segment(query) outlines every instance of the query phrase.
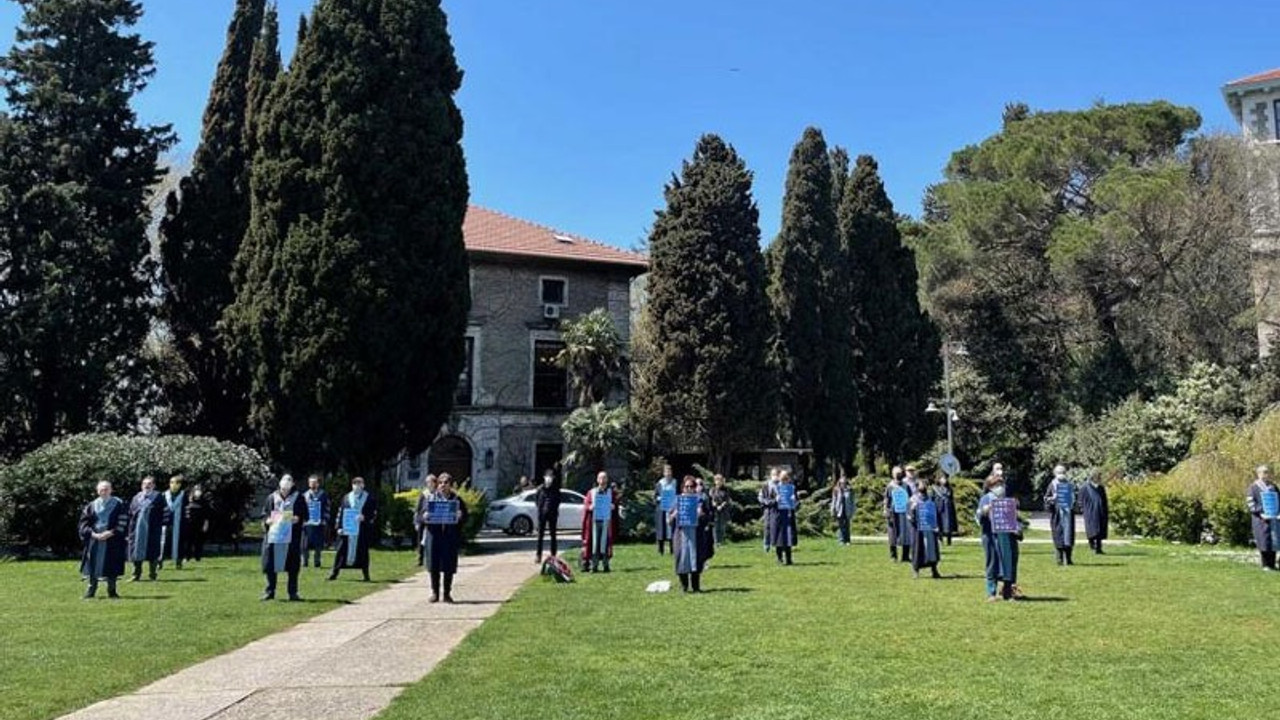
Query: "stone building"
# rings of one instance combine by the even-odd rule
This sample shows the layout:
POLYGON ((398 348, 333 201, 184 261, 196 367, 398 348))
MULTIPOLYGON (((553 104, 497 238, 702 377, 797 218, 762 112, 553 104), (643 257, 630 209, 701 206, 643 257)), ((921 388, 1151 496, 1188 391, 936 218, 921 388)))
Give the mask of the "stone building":
POLYGON ((647 269, 647 257, 471 205, 464 224, 464 238, 470 262, 472 303, 466 340, 467 362, 456 389, 455 410, 431 448, 419 456, 401 457, 390 474, 400 488, 420 486, 428 473, 448 472, 456 478, 471 478, 473 485, 494 497, 510 489, 521 475, 538 478, 544 469, 557 463, 566 453, 559 428, 571 409, 571 395, 566 372, 551 361, 564 345, 560 340, 560 322, 606 307, 626 341, 630 339, 632 306, 631 283, 647 269))
POLYGON ((1250 155, 1250 184, 1253 190, 1250 205, 1252 233, 1248 239, 1252 257, 1252 283, 1258 311, 1259 354, 1264 357, 1270 355, 1280 329, 1280 68, 1230 82, 1223 87, 1224 99, 1240 127, 1250 155))

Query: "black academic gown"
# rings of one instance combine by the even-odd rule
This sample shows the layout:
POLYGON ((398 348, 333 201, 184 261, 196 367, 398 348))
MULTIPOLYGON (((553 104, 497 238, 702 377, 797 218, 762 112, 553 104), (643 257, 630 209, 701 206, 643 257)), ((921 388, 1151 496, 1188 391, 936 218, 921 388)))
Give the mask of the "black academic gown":
POLYGON ((708 560, 714 556, 715 550, 715 537, 714 532, 716 511, 708 493, 703 493, 700 497, 700 505, 702 513, 698 520, 697 533, 698 543, 697 556, 697 571, 702 573, 708 560))
MULTIPOLYGON (((338 535, 334 568, 369 569, 369 545, 373 538, 378 516, 377 496, 372 492, 366 490, 366 499, 360 511, 365 520, 360 524, 359 534, 356 539, 354 562, 348 562, 348 548, 351 538, 346 535, 338 535)), ((350 500, 350 492, 342 496, 340 509, 334 519, 340 529, 343 512, 352 506, 350 500)))
POLYGON ((931 491, 937 508, 939 533, 943 535, 950 535, 958 532, 958 522, 953 489, 948 485, 944 490, 941 486, 935 488, 931 491))
POLYGON ((910 501, 908 513, 909 524, 912 529, 912 568, 916 571, 928 567, 936 568, 939 561, 938 535, 936 531, 930 532, 919 531, 917 517, 919 504, 929 499, 924 493, 916 493, 910 501))
POLYGON ((1108 538, 1109 520, 1109 508, 1107 492, 1105 486, 1085 482, 1081 488, 1079 498, 1086 531, 1087 538, 1091 540, 1104 539, 1108 538))
POLYGON ((462 529, 466 523, 468 512, 465 502, 457 495, 447 498, 442 495, 435 495, 432 500, 456 500, 458 504, 458 522, 453 524, 426 523, 426 508, 424 503, 421 510, 424 529, 424 562, 431 573, 453 574, 457 572, 458 558, 465 541, 462 529))
POLYGON ((184 560, 194 558, 202 558, 206 535, 205 524, 209 520, 210 514, 209 500, 207 495, 202 495, 198 498, 192 496, 185 505, 185 518, 182 537, 184 560))
MULTIPOLYGON (((1252 532, 1256 549, 1261 552, 1273 553, 1280 549, 1277 542, 1277 533, 1273 531, 1273 525, 1280 522, 1280 520, 1267 520, 1262 517, 1262 494, 1264 487, 1255 482, 1250 485, 1248 495, 1248 509, 1251 516, 1252 532)), ((1264 489, 1277 490, 1275 484, 1268 484, 1264 489)))
POLYGON ((88 503, 82 510, 78 526, 79 535, 84 543, 81 568, 82 577, 91 578, 94 574, 95 555, 101 546, 102 556, 100 570, 95 574, 100 578, 115 578, 124 574, 126 565, 127 539, 129 514, 126 503, 118 500, 109 515, 105 529, 115 530, 114 536, 104 541, 94 540, 91 535, 96 531, 98 519, 93 502, 88 503))
POLYGON ((162 532, 164 525, 165 505, 163 497, 160 493, 154 491, 148 505, 145 493, 141 491, 134 496, 129 505, 128 530, 128 560, 135 562, 147 561, 152 562, 159 561, 162 556, 162 532), (145 533, 140 531, 140 523, 145 518, 147 526, 145 533))
POLYGON ((268 574, 281 572, 298 573, 301 565, 301 544, 304 524, 308 517, 308 509, 302 493, 296 493, 292 505, 292 511, 297 521, 293 525, 283 568, 276 568, 273 547, 269 542, 269 529, 268 520, 276 509, 287 510, 288 506, 278 506, 276 498, 281 498, 278 491, 267 498, 264 507, 263 539, 261 555, 262 571, 268 574))

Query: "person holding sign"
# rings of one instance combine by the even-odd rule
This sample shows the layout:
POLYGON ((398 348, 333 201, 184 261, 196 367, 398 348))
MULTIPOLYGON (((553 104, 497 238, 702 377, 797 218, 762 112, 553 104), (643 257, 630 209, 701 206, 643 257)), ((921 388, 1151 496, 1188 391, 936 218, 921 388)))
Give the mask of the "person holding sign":
POLYGON ((369 569, 369 550, 376 525, 378 509, 376 497, 365 490, 365 483, 363 477, 354 477, 352 481, 352 491, 342 498, 339 513, 339 536, 333 568, 327 580, 335 580, 342 568, 361 569, 365 583, 370 580, 369 569))
POLYGON ((301 494, 296 491, 291 476, 286 474, 279 481, 278 491, 267 497, 264 509, 264 533, 262 549, 262 569, 266 577, 266 586, 261 599, 267 601, 275 598, 278 573, 282 571, 287 572, 287 591, 289 601, 299 601, 298 582, 301 560, 302 528, 308 517, 308 507, 301 494))
POLYGON ((850 526, 851 520, 855 513, 856 507, 854 495, 845 475, 841 474, 831 492, 830 509, 837 526, 839 544, 846 546, 851 543, 850 526))
POLYGON ((321 568, 321 552, 326 543, 326 530, 329 518, 329 500, 326 492, 322 489, 320 475, 313 474, 308 477, 308 489, 304 494, 304 500, 308 506, 308 517, 304 525, 304 543, 302 559, 304 568, 309 565, 309 560, 314 556, 314 567, 321 568))
POLYGON ((700 533, 699 522, 703 515, 702 500, 698 493, 696 478, 688 475, 683 478, 683 492, 676 499, 675 505, 667 515, 667 520, 675 530, 672 545, 672 550, 675 561, 675 569, 683 592, 700 592, 700 578, 702 567, 700 533))
POLYGON ((779 564, 792 565, 792 552, 798 541, 796 518, 796 512, 798 501, 797 493, 789 471, 783 470, 779 476, 779 483, 776 489, 777 502, 772 543, 779 564))
POLYGON ((1006 490, 1003 476, 992 474, 985 482, 986 491, 979 501, 974 520, 980 525, 985 561, 986 589, 988 602, 1001 600, 1022 599, 1021 591, 1017 588, 1018 542, 1022 538, 1017 516, 1017 501, 1005 496, 1006 490), (997 596, 997 583, 1003 581, 1001 593, 997 596))
POLYGON ((901 467, 896 466, 892 469, 891 477, 884 494, 884 515, 886 519, 887 531, 891 558, 895 561, 899 560, 899 549, 901 549, 901 562, 910 562, 910 556, 912 538, 909 532, 907 516, 910 496, 902 481, 903 471, 901 467))
POLYGON ((764 550, 767 554, 771 547, 776 522, 777 490, 779 474, 779 469, 775 467, 770 469, 770 476, 762 486, 758 493, 758 501, 762 508, 763 542, 764 550))
POLYGON ((670 542, 674 553, 673 528, 670 524, 670 515, 676 503, 677 491, 677 482, 672 476, 672 469, 670 464, 663 464, 663 475, 655 485, 655 516, 654 525, 659 555, 663 555, 666 544, 670 542))
POLYGON ((1050 514, 1050 523, 1058 564, 1063 566, 1074 565, 1072 555, 1075 539, 1075 528, 1074 511, 1076 492, 1075 486, 1067 476, 1065 466, 1057 465, 1054 469, 1054 478, 1045 491, 1045 508, 1050 514))
POLYGON ((1084 519, 1086 534, 1090 547, 1095 554, 1103 554, 1102 543, 1108 537, 1109 521, 1109 505, 1106 487, 1102 484, 1099 471, 1091 471, 1087 481, 1081 489, 1080 496, 1081 509, 1084 519))
POLYGON ((921 568, 930 568, 932 578, 937 579, 941 577, 938 568, 940 557, 938 541, 938 513, 936 505, 928 496, 928 483, 923 480, 916 481, 916 492, 910 499, 908 512, 910 525, 914 530, 912 550, 912 563, 913 577, 918 579, 921 568))
POLYGON ((424 485, 420 493, 414 513, 414 525, 418 556, 418 564, 426 566, 425 549, 427 545, 426 528, 425 530, 429 502, 436 498, 439 486, 438 476, 429 473, 424 480, 424 485))
POLYGON ((81 567, 81 575, 87 580, 87 588, 83 597, 89 599, 95 596, 100 579, 106 578, 108 598, 117 599, 117 580, 125 571, 128 526, 128 511, 123 501, 113 496, 111 482, 101 480, 96 487, 97 498, 83 508, 78 525, 79 534, 84 543, 81 567))
POLYGON ((440 602, 442 588, 444 603, 454 603, 451 593, 454 575, 457 571, 459 554, 464 542, 463 528, 468 514, 466 505, 456 493, 451 475, 443 472, 437 479, 438 489, 427 503, 425 526, 424 556, 429 574, 432 592, 430 603, 440 602))
POLYGON ((613 552, 613 546, 619 515, 619 511, 614 491, 610 486, 607 472, 601 471, 597 474, 596 486, 587 493, 584 504, 582 535, 581 564, 584 572, 600 571, 603 565, 603 572, 610 573, 610 562, 613 552))
POLYGON ((1252 519, 1252 528, 1255 545, 1260 554, 1263 571, 1276 571, 1277 550, 1280 546, 1280 494, 1272 480, 1272 475, 1268 465, 1259 465, 1255 471, 1256 478, 1249 488, 1247 496, 1247 507, 1252 519))
POLYGON ((954 492, 950 485, 948 476, 944 473, 940 475, 937 484, 932 487, 931 494, 938 511, 938 535, 944 539, 947 546, 952 545, 952 537, 958 530, 958 522, 956 511, 954 492))

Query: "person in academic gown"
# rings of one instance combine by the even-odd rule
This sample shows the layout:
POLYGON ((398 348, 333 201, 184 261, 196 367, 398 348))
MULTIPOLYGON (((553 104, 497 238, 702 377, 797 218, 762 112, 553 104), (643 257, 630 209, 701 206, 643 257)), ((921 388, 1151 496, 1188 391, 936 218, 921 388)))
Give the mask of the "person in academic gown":
POLYGON ((181 475, 174 475, 169 482, 169 489, 163 493, 164 515, 162 538, 163 553, 160 564, 162 569, 165 560, 172 560, 176 569, 181 569, 183 560, 182 549, 188 527, 185 522, 187 499, 187 494, 183 487, 185 478, 181 475))
POLYGON ((932 489, 932 495, 938 512, 939 530, 939 536, 945 539, 946 545, 951 546, 952 538, 958 531, 958 524, 954 492, 947 475, 941 474, 936 485, 932 489))
POLYGON ((851 541, 850 530, 850 524, 856 509, 853 492, 845 476, 841 475, 833 487, 831 492, 830 509, 837 526, 838 534, 838 540, 841 545, 849 545, 851 541))
POLYGON ((424 557, 429 574, 432 592, 430 602, 440 602, 442 589, 444 602, 453 604, 452 591, 453 580, 458 568, 458 557, 464 543, 463 528, 466 522, 468 510, 466 504, 456 493, 451 476, 447 473, 443 473, 437 478, 438 488, 430 499, 436 501, 456 501, 458 505, 457 523, 428 523, 427 507, 422 508, 422 521, 425 529, 424 538, 424 557))
POLYGON ((613 553, 614 540, 620 516, 619 503, 620 499, 615 489, 610 487, 608 475, 604 470, 597 474, 596 486, 587 492, 585 499, 582 526, 581 566, 584 572, 600 571, 603 565, 603 572, 610 573, 610 563, 613 553), (607 521, 596 521, 594 514, 597 498, 608 496, 611 506, 611 518, 607 521))
POLYGON ((979 500, 975 518, 980 528, 985 561, 987 601, 1010 600, 1021 600, 1023 595, 1016 586, 1021 533, 994 533, 990 517, 991 502, 1005 498, 1006 489, 1003 477, 994 474, 987 478, 985 485, 986 491, 979 500), (1003 583, 997 596, 997 585, 1003 583))
POLYGON ((1249 487, 1246 499, 1247 508, 1251 516, 1252 529, 1255 546, 1260 554, 1261 566, 1265 571, 1276 571, 1277 550, 1280 550, 1280 520, 1264 516, 1263 492, 1277 492, 1277 487, 1272 480, 1272 473, 1267 465, 1259 465, 1255 471, 1255 480, 1249 487))
MULTIPOLYGON (((702 567, 700 533, 699 524, 703 515, 703 505, 699 499, 696 524, 689 526, 681 526, 678 521, 678 505, 667 513, 667 521, 674 530, 674 538, 672 546, 676 572, 683 592, 701 592, 700 581, 702 567)), ((683 479, 681 497, 698 497, 696 478, 686 475, 683 479)))
POLYGON ((342 569, 360 569, 365 582, 370 581, 369 568, 369 556, 370 544, 373 539, 378 518, 378 506, 376 496, 365 489, 365 483, 363 477, 354 477, 352 481, 352 491, 343 496, 336 520, 338 527, 338 539, 333 568, 327 580, 335 580, 342 569), (346 510, 355 510, 358 514, 358 531, 354 537, 347 535, 342 526, 342 517, 346 510))
POLYGON ((1096 471, 1092 471, 1080 491, 1080 503, 1089 545, 1095 554, 1103 554, 1103 542, 1109 535, 1109 505, 1106 487, 1101 482, 1100 474, 1096 471))
POLYGON ((558 518, 561 501, 561 485, 556 474, 552 468, 547 468, 544 474, 543 481, 535 493, 535 504, 538 514, 538 538, 536 552, 536 563, 542 563, 544 538, 549 534, 549 551, 552 556, 557 555, 557 540, 558 518))
POLYGON ((303 497, 308 506, 308 518, 303 528, 303 546, 302 565, 307 568, 313 558, 315 568, 322 568, 321 555, 326 542, 326 533, 329 522, 330 509, 328 496, 321 486, 321 479, 319 475, 313 474, 308 477, 308 488, 303 497))
POLYGON ((762 508, 763 546, 766 553, 771 549, 773 537, 775 530, 777 503, 777 494, 776 489, 780 472, 778 468, 771 468, 769 477, 759 490, 757 499, 762 508))
POLYGON ((673 542, 674 527, 670 524, 670 508, 664 509, 662 505, 662 499, 664 492, 677 492, 677 482, 672 475, 672 467, 667 463, 663 467, 663 476, 655 483, 654 498, 655 513, 654 522, 655 533, 659 555, 664 554, 664 547, 673 542))
POLYGON ((211 507, 210 500, 204 491, 202 485, 198 484, 192 488, 190 499, 185 505, 184 530, 182 537, 183 546, 182 551, 184 560, 194 559, 198 562, 202 560, 205 542, 209 527, 211 514, 211 507))
POLYGON ((702 572, 709 560, 714 556, 716 544, 715 537, 715 527, 716 513, 709 492, 701 478, 695 478, 695 487, 699 497, 700 507, 698 526, 698 572, 702 572))
POLYGON ((261 599, 265 601, 275 599, 278 573, 284 571, 287 575, 287 592, 289 601, 299 601, 298 586, 298 576, 300 571, 303 528, 308 517, 308 506, 301 494, 296 490, 291 476, 283 475, 279 483, 278 490, 267 497, 264 507, 264 531, 261 556, 262 569, 266 577, 266 585, 261 599))
POLYGON ((895 466, 892 470, 890 481, 887 485, 884 494, 884 515, 886 519, 887 530, 891 559, 909 563, 912 538, 908 524, 908 512, 897 513, 893 500, 894 491, 900 488, 905 489, 902 478, 903 474, 902 468, 895 466))
POLYGON ((80 574, 87 580, 87 588, 84 595, 85 599, 94 598, 100 579, 106 579, 108 598, 117 599, 117 580, 125 571, 129 514, 125 503, 112 495, 112 484, 103 480, 95 487, 98 497, 83 508, 78 525, 78 532, 84 544, 80 574))
POLYGON ((729 505, 731 498, 729 491, 725 484, 725 478, 718 473, 714 478, 714 484, 710 492, 710 496, 714 517, 714 541, 716 545, 722 545, 726 542, 728 524, 730 517, 730 509, 729 505))
POLYGON ((1047 487, 1044 497, 1045 509, 1050 515, 1051 531, 1059 565, 1074 565, 1072 555, 1075 539, 1075 523, 1074 512, 1076 491, 1074 485, 1067 476, 1065 466, 1057 465, 1054 469, 1054 478, 1047 487), (1066 497, 1059 497, 1064 492, 1066 497))
POLYGON ((143 477, 141 490, 134 496, 129 506, 128 558, 133 565, 132 581, 140 580, 144 561, 148 565, 150 580, 156 580, 159 561, 162 556, 162 533, 164 526, 165 504, 160 494, 155 491, 155 482, 152 476, 143 477))
MULTIPOLYGON (((774 532, 772 542, 778 564, 793 565, 792 554, 794 548, 798 543, 798 535, 796 519, 796 509, 784 509, 780 505, 775 508, 774 532)), ((784 485, 794 486, 789 472, 784 470, 779 474, 779 489, 784 485)), ((797 495, 796 501, 798 505, 799 500, 797 495)))
POLYGON ((418 558, 418 564, 425 566, 425 550, 427 543, 425 523, 425 518, 427 517, 428 503, 436 498, 439 486, 439 478, 433 474, 428 474, 425 479, 423 488, 414 511, 414 524, 418 558))
MULTIPOLYGON (((909 523, 913 531, 912 560, 913 577, 918 578, 921 568, 929 568, 933 579, 941 578, 938 567, 940 552, 936 530, 922 530, 918 521, 922 503, 930 502, 928 491, 928 484, 922 480, 917 480, 915 486, 915 494, 910 498, 908 507, 909 523)), ((934 509, 935 526, 936 528, 938 514, 935 502, 934 509)))

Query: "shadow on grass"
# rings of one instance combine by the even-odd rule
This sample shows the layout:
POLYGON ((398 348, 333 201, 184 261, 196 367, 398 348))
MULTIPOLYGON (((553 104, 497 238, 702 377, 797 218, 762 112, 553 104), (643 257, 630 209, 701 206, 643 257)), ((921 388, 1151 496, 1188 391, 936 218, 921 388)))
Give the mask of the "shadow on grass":
POLYGON ((1025 603, 1046 603, 1050 602, 1054 603, 1065 602, 1069 602, 1070 598, 1059 596, 1027 596, 1016 602, 1025 603))
POLYGON ((330 605, 352 605, 354 601, 348 599, 334 598, 304 598, 294 601, 285 601, 292 602, 303 604, 330 605))
POLYGON ((167 577, 160 580, 160 582, 170 583, 177 582, 208 582, 208 578, 198 577, 185 577, 177 578, 179 577, 169 578, 167 577))
POLYGON ((823 560, 824 561, 797 561, 793 562, 793 566, 802 567, 833 566, 839 564, 835 562, 823 560))
POLYGON ((722 593, 735 593, 735 594, 756 592, 754 588, 740 587, 718 587, 716 588, 709 588, 701 590, 701 593, 705 594, 722 593))
POLYGON ((961 574, 953 574, 949 575, 945 574, 943 576, 936 579, 941 580, 967 580, 980 579, 982 576, 961 574))
POLYGON ((118 600, 167 600, 172 598, 174 596, 168 595, 141 595, 121 594, 118 600))
POLYGON ((741 564, 717 564, 713 562, 709 562, 707 567, 716 569, 717 570, 727 570, 748 569, 754 566, 741 564))

